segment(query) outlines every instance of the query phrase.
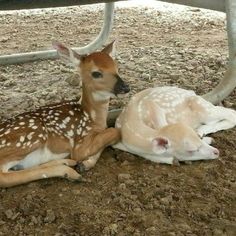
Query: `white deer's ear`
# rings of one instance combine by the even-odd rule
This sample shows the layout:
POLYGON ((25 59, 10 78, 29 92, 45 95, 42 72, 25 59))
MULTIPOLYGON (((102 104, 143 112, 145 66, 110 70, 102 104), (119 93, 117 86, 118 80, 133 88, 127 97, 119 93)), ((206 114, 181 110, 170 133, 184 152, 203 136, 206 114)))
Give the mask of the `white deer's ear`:
POLYGON ((58 54, 62 60, 66 63, 69 63, 76 67, 80 64, 80 59, 81 61, 82 56, 81 56, 73 50, 67 47, 61 43, 59 42, 53 41, 52 44, 53 48, 57 50, 58 54))
POLYGON ((115 58, 116 50, 116 41, 115 40, 113 41, 109 44, 103 48, 101 52, 103 52, 109 54, 111 57, 115 58))
POLYGON ((169 139, 168 139, 164 137, 158 137, 152 140, 152 148, 153 152, 155 152, 157 154, 162 154, 166 152, 170 147, 170 143, 169 139))

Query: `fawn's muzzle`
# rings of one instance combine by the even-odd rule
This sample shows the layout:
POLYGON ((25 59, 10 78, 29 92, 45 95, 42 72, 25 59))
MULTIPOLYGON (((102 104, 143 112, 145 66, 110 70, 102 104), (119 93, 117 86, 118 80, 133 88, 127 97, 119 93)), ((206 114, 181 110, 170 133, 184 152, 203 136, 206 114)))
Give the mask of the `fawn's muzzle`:
POLYGON ((128 93, 130 90, 128 83, 127 85, 117 74, 117 81, 114 88, 114 93, 115 95, 128 93))

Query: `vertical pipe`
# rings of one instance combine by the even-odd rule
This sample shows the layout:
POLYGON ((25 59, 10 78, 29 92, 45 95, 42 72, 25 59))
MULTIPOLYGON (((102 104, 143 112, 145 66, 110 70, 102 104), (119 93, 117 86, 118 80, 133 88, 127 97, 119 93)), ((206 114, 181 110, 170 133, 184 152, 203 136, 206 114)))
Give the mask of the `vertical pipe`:
POLYGON ((203 97, 207 100, 215 104, 219 103, 221 101, 225 98, 235 89, 236 85, 236 0, 225 0, 226 15, 227 23, 228 44, 229 46, 229 57, 230 61, 229 62, 228 69, 226 72, 224 77, 216 87, 210 92, 204 95, 203 97))

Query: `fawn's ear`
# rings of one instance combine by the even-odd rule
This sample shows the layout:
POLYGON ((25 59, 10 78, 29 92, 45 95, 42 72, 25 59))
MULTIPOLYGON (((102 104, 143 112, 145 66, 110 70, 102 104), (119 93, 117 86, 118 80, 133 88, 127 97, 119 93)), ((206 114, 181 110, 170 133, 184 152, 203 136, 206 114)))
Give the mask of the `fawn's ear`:
POLYGON ((115 40, 113 41, 102 49, 101 52, 107 53, 108 54, 112 57, 115 58, 116 50, 116 41, 115 40))
POLYGON ((169 139, 168 139, 164 137, 156 137, 158 138, 154 138, 152 141, 152 147, 153 151, 157 154, 162 154, 166 152, 170 147, 170 143, 169 139))
POLYGON ((53 41, 52 44, 53 48, 57 50, 58 54, 62 60, 66 63, 69 63, 76 67, 80 64, 80 60, 82 59, 82 56, 75 52, 75 51, 59 42, 53 41))

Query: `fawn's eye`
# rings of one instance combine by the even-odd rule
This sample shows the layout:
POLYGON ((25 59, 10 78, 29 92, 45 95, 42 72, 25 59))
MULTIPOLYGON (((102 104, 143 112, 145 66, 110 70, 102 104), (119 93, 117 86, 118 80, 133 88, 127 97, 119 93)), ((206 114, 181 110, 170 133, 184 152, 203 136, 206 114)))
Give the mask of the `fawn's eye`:
POLYGON ((191 155, 194 154, 195 151, 191 150, 186 151, 189 152, 187 153, 191 155))
POLYGON ((98 71, 94 71, 93 73, 92 71, 92 77, 96 79, 101 78, 103 77, 102 73, 98 71))
POLYGON ((199 151, 199 149, 196 149, 192 150, 188 150, 187 152, 192 155, 199 151))

